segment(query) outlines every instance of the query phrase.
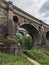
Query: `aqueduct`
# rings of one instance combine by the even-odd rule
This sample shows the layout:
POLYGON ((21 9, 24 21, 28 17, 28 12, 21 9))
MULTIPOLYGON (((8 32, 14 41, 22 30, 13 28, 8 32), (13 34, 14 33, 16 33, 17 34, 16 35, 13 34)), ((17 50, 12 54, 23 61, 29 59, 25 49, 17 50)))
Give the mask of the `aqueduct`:
POLYGON ((39 45, 47 43, 46 42, 46 38, 49 39, 49 25, 46 24, 42 21, 38 19, 27 13, 15 6, 13 4, 11 1, 8 2, 4 0, 0 0, 0 40, 5 38, 9 36, 14 36, 17 31, 18 27, 20 27, 26 29, 29 33, 34 39, 35 42, 34 43, 35 45, 39 45), (44 42, 43 43, 43 41, 44 41, 44 42))

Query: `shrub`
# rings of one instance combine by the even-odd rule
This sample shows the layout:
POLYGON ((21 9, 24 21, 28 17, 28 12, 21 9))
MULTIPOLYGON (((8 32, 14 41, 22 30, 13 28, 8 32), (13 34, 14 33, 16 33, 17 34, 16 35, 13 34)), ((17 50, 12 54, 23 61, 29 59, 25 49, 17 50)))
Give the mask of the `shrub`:
POLYGON ((19 43, 20 43, 22 48, 24 49, 28 49, 28 50, 32 48, 33 47, 33 43, 32 38, 33 37, 24 35, 23 36, 20 34, 16 34, 16 38, 19 43))
POLYGON ((49 51, 41 50, 35 49, 31 49, 33 50, 27 50, 23 51, 26 55, 33 59, 37 61, 43 65, 49 65, 49 51))
POLYGON ((19 43, 21 44, 21 48, 24 48, 24 42, 23 37, 19 32, 17 35, 16 33, 16 38, 19 43))
POLYGON ((33 37, 24 35, 23 37, 25 49, 29 49, 28 50, 32 48, 33 46, 32 38, 33 37))

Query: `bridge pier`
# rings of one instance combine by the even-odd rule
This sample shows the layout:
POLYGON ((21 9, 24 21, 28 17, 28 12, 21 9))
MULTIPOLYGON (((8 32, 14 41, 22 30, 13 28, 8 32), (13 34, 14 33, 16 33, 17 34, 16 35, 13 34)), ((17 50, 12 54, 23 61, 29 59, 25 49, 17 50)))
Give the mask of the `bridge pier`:
POLYGON ((43 37, 41 37, 41 42, 40 40, 38 44, 35 44, 35 47, 39 49, 46 49, 46 47, 47 41, 45 36, 43 37))

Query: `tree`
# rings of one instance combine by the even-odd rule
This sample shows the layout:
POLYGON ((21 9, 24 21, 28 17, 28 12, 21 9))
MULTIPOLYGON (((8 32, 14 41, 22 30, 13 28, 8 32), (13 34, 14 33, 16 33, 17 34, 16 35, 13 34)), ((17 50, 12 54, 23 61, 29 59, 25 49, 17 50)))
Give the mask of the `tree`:
POLYGON ((27 49, 28 50, 32 48, 33 46, 33 40, 31 36, 29 35, 30 36, 25 35, 21 36, 23 35, 19 33, 17 35, 16 33, 16 38, 19 43, 21 44, 21 48, 23 49, 27 49))
POLYGON ((32 48, 33 47, 33 43, 32 38, 31 36, 27 36, 25 35, 23 36, 24 44, 25 49, 29 49, 28 50, 32 48))
POLYGON ((22 34, 18 33, 17 32, 16 37, 17 41, 21 44, 21 48, 25 47, 24 46, 24 42, 22 34))

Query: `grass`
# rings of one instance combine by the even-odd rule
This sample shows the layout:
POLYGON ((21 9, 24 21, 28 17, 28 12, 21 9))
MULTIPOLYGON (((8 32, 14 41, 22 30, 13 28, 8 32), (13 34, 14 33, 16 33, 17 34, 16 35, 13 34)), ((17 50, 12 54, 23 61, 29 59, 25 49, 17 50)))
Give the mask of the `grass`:
POLYGON ((45 50, 32 49, 33 50, 27 50, 23 52, 30 57, 38 62, 42 65, 49 65, 49 51, 45 50))
POLYGON ((34 65, 28 61, 24 54, 20 53, 22 54, 17 55, 13 55, 2 53, 0 51, 0 65, 34 65))
POLYGON ((0 42, 0 46, 1 45, 5 43, 0 42))

